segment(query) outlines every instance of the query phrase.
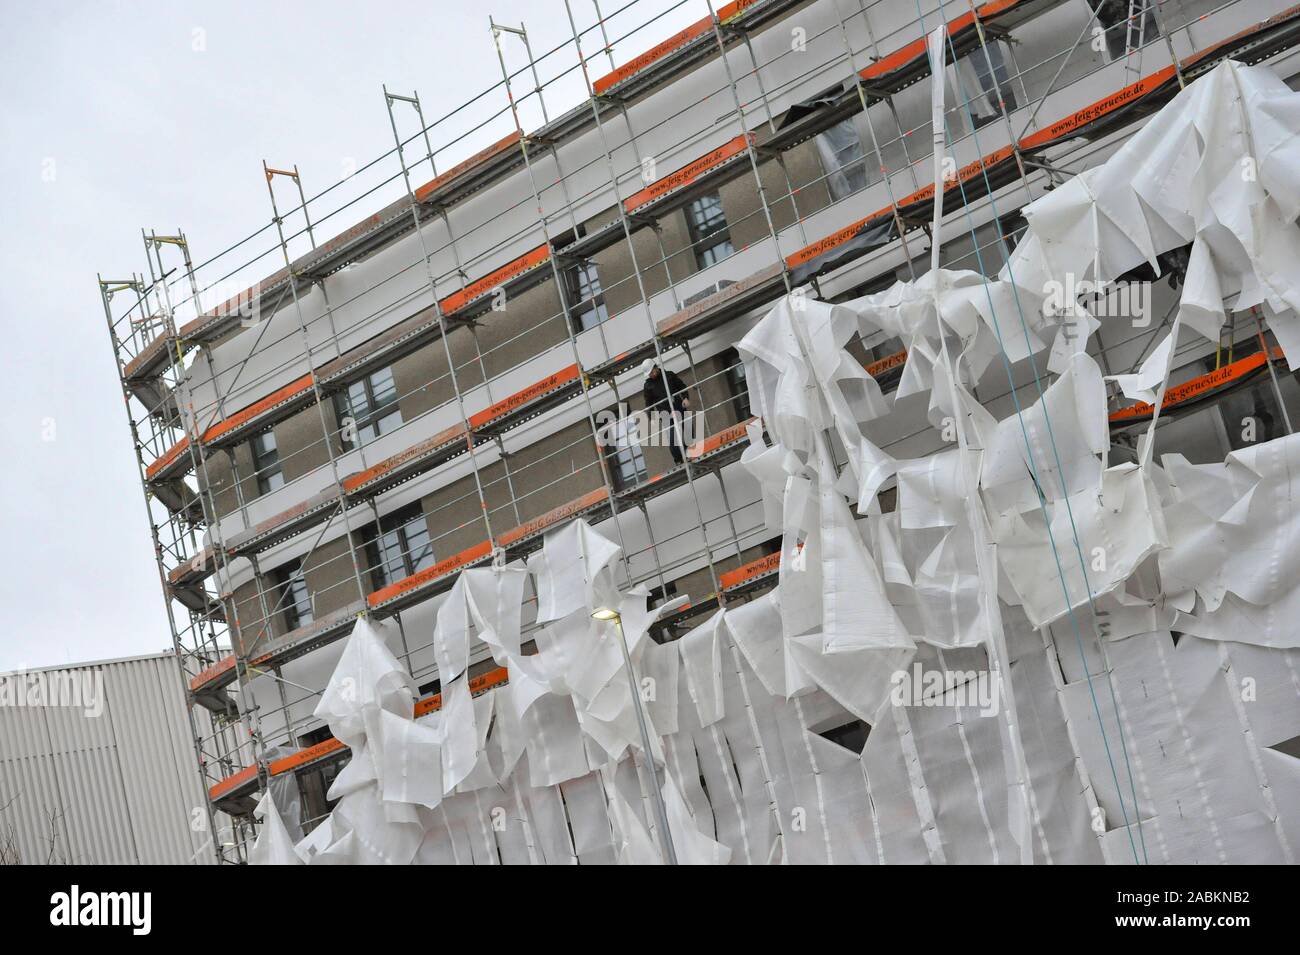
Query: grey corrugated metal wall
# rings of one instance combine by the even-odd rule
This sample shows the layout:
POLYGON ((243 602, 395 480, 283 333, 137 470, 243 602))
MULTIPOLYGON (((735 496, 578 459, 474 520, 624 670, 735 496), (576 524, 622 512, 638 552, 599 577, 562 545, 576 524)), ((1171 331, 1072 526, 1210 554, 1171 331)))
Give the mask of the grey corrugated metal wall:
MULTIPOLYGON (((177 664, 171 653, 45 670, 49 676, 100 671, 105 702, 100 716, 88 715, 83 708, 63 706, 0 706, 0 845, 12 841, 23 863, 66 862, 80 864, 176 864, 213 862, 202 792, 177 664)), ((206 733, 206 714, 199 715, 206 733)))

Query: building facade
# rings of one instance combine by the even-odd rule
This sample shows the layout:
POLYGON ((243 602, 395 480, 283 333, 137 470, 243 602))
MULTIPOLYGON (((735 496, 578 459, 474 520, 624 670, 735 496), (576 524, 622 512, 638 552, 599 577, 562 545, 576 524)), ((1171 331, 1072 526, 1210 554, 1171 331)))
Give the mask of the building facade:
MULTIPOLYGON (((430 636, 438 602, 460 570, 532 553, 547 530, 581 516, 622 547, 624 582, 646 584, 659 602, 687 598, 657 629, 656 640, 674 640, 714 609, 748 600, 775 582, 779 543, 765 523, 756 483, 738 466, 753 415, 735 343, 773 303, 788 293, 841 302, 928 270, 931 144, 925 34, 946 22, 952 47, 945 73, 951 176, 946 187, 942 265, 995 275, 1024 228, 1019 207, 1106 158, 1182 87, 1227 58, 1266 64, 1294 86, 1300 11, 1254 0, 1089 5, 1085 0, 1002 0, 923 7, 839 0, 739 0, 670 32, 638 3, 606 21, 576 22, 570 43, 538 60, 517 32, 497 31, 504 80, 447 117, 429 122, 415 97, 385 93, 397 144, 367 169, 366 191, 346 201, 330 190, 308 202, 297 169, 267 169, 274 215, 271 252, 247 262, 238 251, 195 267, 185 236, 146 235, 148 274, 100 281, 190 703, 205 717, 192 725, 212 811, 235 818, 235 837, 216 848, 228 862, 243 858, 255 793, 277 779, 296 782, 305 828, 329 811, 325 793, 347 752, 311 714, 358 613, 396 621, 402 659, 430 699, 440 690, 430 636), (647 362, 686 384, 681 463, 659 429, 640 424, 647 362)), ((1239 446, 1245 418, 1279 437, 1299 410, 1296 385, 1257 315, 1239 314, 1219 347, 1188 343, 1176 356, 1175 395, 1157 447, 1213 462, 1239 446)), ((1101 334, 1089 348, 1109 375, 1139 366, 1178 298, 1168 278, 1143 284, 1128 335, 1101 334)), ((944 445, 919 408, 872 439, 895 456, 923 457, 944 445)), ((888 391, 904 359, 899 341, 856 340, 851 351, 888 391)), ((1002 418, 1033 390, 1028 376, 1015 394, 992 375, 977 397, 1002 418)), ((1131 450, 1130 428, 1147 420, 1113 396, 1112 442, 1131 450)), ((502 678, 483 647, 472 674, 485 690, 502 678)))

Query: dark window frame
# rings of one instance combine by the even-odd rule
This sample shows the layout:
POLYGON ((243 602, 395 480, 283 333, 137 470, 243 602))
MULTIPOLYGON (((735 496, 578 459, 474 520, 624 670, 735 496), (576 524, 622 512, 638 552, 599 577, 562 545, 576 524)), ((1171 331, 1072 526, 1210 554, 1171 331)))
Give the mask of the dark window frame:
POLYGON ((616 417, 603 429, 598 429, 597 436, 598 447, 604 457, 611 482, 616 490, 622 490, 640 484, 648 475, 648 466, 646 461, 644 448, 639 443, 620 446, 617 442, 623 429, 619 426, 624 423, 622 419, 617 419, 618 407, 609 410, 616 417))
POLYGON ((697 267, 701 270, 715 264, 735 251, 720 193, 714 192, 699 197, 688 204, 685 210, 686 223, 697 267), (711 214, 715 209, 716 215, 711 214))
POLYGON ((645 460, 644 451, 638 444, 625 447, 611 447, 606 449, 606 456, 612 480, 617 491, 632 487, 642 482, 648 475, 648 468, 645 460))
POLYGON ((377 523, 371 522, 361 532, 368 573, 376 590, 412 575, 434 563, 436 559, 427 520, 419 501, 382 516, 377 523), (421 529, 413 534, 411 527, 419 521, 421 529))
POLYGON ((393 365, 386 366, 352 380, 334 394, 334 404, 339 427, 340 442, 344 450, 353 450, 366 445, 404 423, 401 412, 393 365), (360 386, 365 407, 360 414, 353 406, 353 390, 360 386), (345 424, 347 418, 352 419, 356 442, 349 441, 345 424), (377 379, 382 380, 385 375, 386 379, 381 389, 377 387, 377 379), (381 404, 377 394, 385 395, 381 404))
POLYGON ((753 416, 752 406, 750 402, 745 371, 737 349, 733 346, 726 349, 717 355, 722 365, 722 374, 727 386, 737 421, 743 421, 753 416))
POLYGON ((313 596, 307 586, 303 565, 303 559, 299 558, 275 568, 272 573, 276 606, 288 633, 313 622, 315 618, 315 609, 313 596))
POLYGON ((592 259, 585 259, 565 268, 564 276, 570 316, 575 334, 595 327, 608 320, 609 316, 604 290, 600 278, 598 264, 592 259))
POLYGON ((253 436, 248 443, 259 495, 264 495, 284 485, 283 463, 279 456, 278 445, 273 428, 253 436), (266 446, 268 439, 271 446, 266 446))
POLYGON ((818 154, 826 167, 825 157, 827 153, 834 157, 835 167, 825 169, 825 179, 832 201, 838 201, 867 187, 870 181, 865 150, 856 126, 851 118, 842 121, 830 129, 817 134, 818 154), (853 133, 845 146, 838 149, 830 136, 831 130, 841 129, 853 133), (844 177, 845 189, 838 194, 835 183, 837 173, 844 177), (856 153, 845 158, 845 153, 856 153))

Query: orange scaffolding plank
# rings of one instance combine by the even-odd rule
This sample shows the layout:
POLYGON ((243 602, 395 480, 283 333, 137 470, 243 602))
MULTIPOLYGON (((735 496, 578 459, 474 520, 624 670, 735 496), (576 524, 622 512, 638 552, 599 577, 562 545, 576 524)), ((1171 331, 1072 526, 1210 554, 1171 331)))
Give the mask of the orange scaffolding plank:
POLYGON ((165 471, 169 471, 178 461, 179 457, 189 448, 189 440, 187 436, 182 438, 151 464, 146 469, 146 479, 151 480, 165 471))
POLYGON ((500 535, 498 539, 501 546, 507 547, 518 541, 531 536, 546 528, 554 525, 607 500, 609 495, 607 489, 603 487, 587 493, 576 499, 553 509, 500 535))
POLYGON ((439 189, 448 184, 472 168, 519 143, 521 138, 520 134, 517 130, 482 150, 421 186, 415 190, 416 200, 422 203, 428 201, 439 189))
POLYGON ((439 301, 439 307, 444 315, 450 315, 474 301, 490 293, 496 288, 538 267, 550 259, 550 246, 544 243, 512 261, 439 301))
POLYGON ((1063 118, 1031 135, 1018 140, 1020 149, 1028 151, 1045 147, 1064 137, 1071 135, 1081 128, 1114 111, 1141 99, 1153 90, 1175 78, 1176 74, 1174 67, 1170 65, 1134 83, 1063 118))
POLYGON ((713 452, 728 444, 741 440, 747 440, 747 429, 750 424, 757 421, 758 417, 750 417, 744 421, 740 422, 701 440, 690 446, 687 451, 687 456, 693 460, 713 452))
POLYGON ((367 604, 371 607, 376 607, 392 599, 456 571, 490 554, 492 550, 491 542, 485 540, 464 550, 457 554, 407 577, 397 581, 367 595, 367 604))
POLYGON ((640 190, 624 201, 625 212, 630 213, 694 182, 706 173, 738 155, 744 153, 749 143, 753 142, 753 134, 742 134, 640 190))
POLYGON ((312 387, 315 378, 310 372, 305 375, 247 406, 205 430, 201 439, 205 445, 210 444, 224 435, 246 424, 272 408, 312 387))
MULTIPOLYGON (((1266 366, 1268 359, 1265 352, 1260 351, 1177 385, 1171 385, 1166 389, 1161 405, 1162 412, 1240 382, 1266 366)), ((1153 404, 1145 402, 1139 402, 1134 405, 1119 409, 1108 415, 1111 424, 1127 424, 1150 417, 1154 410, 1153 404)), ((1276 346, 1271 349, 1273 360, 1283 361, 1283 353, 1276 346)))
POLYGON ((197 692, 206 684, 216 679, 235 667, 236 660, 233 654, 224 657, 215 664, 203 670, 190 680, 190 689, 197 692))
MULTIPOLYGON (((592 85, 596 95, 602 95, 627 79, 643 71, 648 67, 700 37, 712 31, 712 17, 705 16, 609 73, 596 79, 592 85)), ((761 0, 734 0, 717 9, 717 15, 720 22, 725 24, 735 19, 761 0)))
POLYGON ((471 429, 478 429, 524 407, 531 402, 579 379, 580 370, 577 364, 572 364, 495 403, 482 411, 470 416, 469 425, 471 429))
POLYGON ((779 551, 760 558, 719 576, 719 585, 724 592, 755 578, 779 570, 781 554, 779 551))
POLYGON ((363 470, 343 479, 343 488, 345 493, 350 494, 362 487, 398 469, 405 464, 437 449, 454 442, 467 439, 467 433, 463 425, 454 425, 363 470))

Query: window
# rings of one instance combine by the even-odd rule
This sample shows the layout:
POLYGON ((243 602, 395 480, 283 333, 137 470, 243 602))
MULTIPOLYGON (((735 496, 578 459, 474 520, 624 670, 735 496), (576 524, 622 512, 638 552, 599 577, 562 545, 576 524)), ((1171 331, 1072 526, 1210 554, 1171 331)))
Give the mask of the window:
MULTIPOLYGON (((337 776, 349 762, 346 756, 339 759, 329 760, 299 773, 298 777, 302 800, 303 831, 311 831, 334 807, 337 801, 328 799, 327 794, 337 776)), ((298 745, 304 749, 325 742, 333 737, 329 726, 325 725, 313 730, 298 734, 298 745)))
POLYGON ((278 454, 278 449, 274 432, 269 430, 256 436, 249 441, 259 494, 265 494, 284 485, 284 479, 278 454))
POLYGON ((852 119, 846 119, 816 136, 817 149, 827 176, 827 184, 833 200, 838 200, 865 187, 868 183, 867 168, 861 141, 852 119))
POLYGON ((687 224, 698 268, 705 268, 734 252, 725 215, 719 194, 715 193, 694 200, 687 208, 687 224))
POLYGON ((409 576, 433 564, 434 556, 426 520, 419 503, 417 502, 381 518, 378 525, 370 524, 362 533, 367 561, 374 586, 378 589, 409 576))
POLYGON ((738 421, 747 420, 752 414, 745 371, 737 350, 732 347, 720 353, 718 357, 723 366, 723 375, 730 393, 733 407, 738 421))
POLYGON ((651 588, 650 594, 649 607, 656 608, 670 601, 678 596, 678 586, 676 581, 669 581, 661 586, 651 588))
POLYGON ((612 480, 616 490, 634 486, 646 477, 647 469, 643 452, 640 446, 635 444, 627 447, 614 447, 607 449, 606 454, 612 480))
POLYGON ((979 128, 1000 117, 1003 104, 1008 114, 1017 108, 1017 102, 1010 82, 1001 43, 993 39, 986 47, 973 51, 968 58, 973 67, 980 87, 984 95, 983 100, 972 100, 972 107, 979 107, 978 112, 972 110, 975 128, 979 128))
POLYGON ((383 368, 349 384, 345 390, 335 394, 335 407, 339 422, 341 440, 345 451, 364 445, 381 435, 390 432, 403 422, 397 402, 397 393, 391 366, 383 368))
POLYGON ((570 312, 575 332, 580 332, 594 327, 608 319, 608 314, 597 267, 594 261, 587 260, 568 268, 565 275, 570 312))
POLYGON ((615 419, 599 432, 597 440, 605 456, 611 481, 617 491, 640 483, 647 475, 648 471, 640 441, 642 436, 637 432, 639 415, 615 419))
POLYGON ((297 560, 273 570, 273 577, 276 583, 275 590, 276 610, 280 613, 287 631, 293 631, 314 621, 313 601, 304 577, 301 560, 297 560))

